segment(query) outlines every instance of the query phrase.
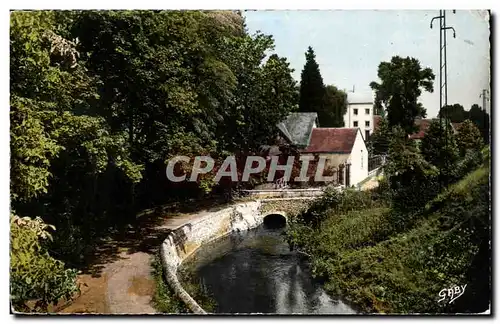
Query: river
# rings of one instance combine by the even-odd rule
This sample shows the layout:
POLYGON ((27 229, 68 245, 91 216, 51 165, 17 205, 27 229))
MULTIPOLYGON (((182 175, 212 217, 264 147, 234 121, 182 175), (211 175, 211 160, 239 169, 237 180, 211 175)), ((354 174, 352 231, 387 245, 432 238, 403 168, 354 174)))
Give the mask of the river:
POLYGON ((342 301, 334 299, 327 295, 320 285, 312 279, 307 263, 300 254, 289 249, 288 244, 284 241, 283 228, 279 229, 267 228, 263 225, 255 229, 243 233, 233 234, 205 245, 191 257, 183 263, 181 270, 183 278, 189 278, 191 284, 195 283, 205 295, 209 295, 215 303, 214 313, 263 313, 286 314, 353 314, 357 312, 342 301))

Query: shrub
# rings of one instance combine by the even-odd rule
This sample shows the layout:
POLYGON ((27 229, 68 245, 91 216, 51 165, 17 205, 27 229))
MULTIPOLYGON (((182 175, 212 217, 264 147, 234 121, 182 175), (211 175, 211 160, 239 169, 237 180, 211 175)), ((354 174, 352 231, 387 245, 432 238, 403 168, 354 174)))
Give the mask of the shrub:
POLYGON ((465 120, 458 129, 457 142, 460 153, 462 157, 466 155, 468 151, 480 151, 483 145, 483 139, 479 130, 471 120, 465 120))
POLYGON ((420 209, 439 192, 439 183, 438 179, 439 171, 436 167, 424 159, 413 143, 403 136, 394 136, 391 142, 388 162, 384 169, 386 175, 389 181, 393 199, 392 203, 397 213, 392 214, 401 216, 394 219, 396 223, 403 227, 406 226, 406 219, 412 212, 420 209))
POLYGON ((49 303, 56 303, 62 298, 70 299, 79 289, 76 283, 77 270, 65 268, 63 263, 51 257, 47 251, 45 242, 53 238, 47 230, 54 227, 46 224, 38 217, 34 219, 27 217, 21 218, 12 214, 10 221, 10 262, 11 300, 15 311, 46 311, 49 303), (28 301, 35 302, 34 307, 27 306, 28 301))

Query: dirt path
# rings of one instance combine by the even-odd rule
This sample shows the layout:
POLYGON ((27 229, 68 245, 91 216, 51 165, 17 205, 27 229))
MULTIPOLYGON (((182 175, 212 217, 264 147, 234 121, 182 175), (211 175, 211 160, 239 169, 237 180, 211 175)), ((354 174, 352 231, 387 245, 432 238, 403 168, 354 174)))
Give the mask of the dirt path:
POLYGON ((128 314, 154 314, 155 310, 151 302, 155 292, 155 283, 151 274, 151 258, 163 240, 169 232, 198 217, 202 216, 205 212, 201 211, 197 213, 181 213, 167 217, 151 216, 143 216, 140 221, 121 233, 115 238, 106 240, 95 254, 88 269, 78 279, 81 285, 81 294, 69 305, 58 311, 60 313, 128 314))

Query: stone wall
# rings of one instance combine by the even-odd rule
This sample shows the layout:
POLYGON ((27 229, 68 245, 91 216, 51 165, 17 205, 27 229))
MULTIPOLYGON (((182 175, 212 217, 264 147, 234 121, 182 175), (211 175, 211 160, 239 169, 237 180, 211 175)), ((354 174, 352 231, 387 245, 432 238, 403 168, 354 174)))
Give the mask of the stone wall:
POLYGON ((272 199, 262 200, 260 210, 263 217, 270 214, 274 212, 283 212, 288 219, 296 216, 303 211, 305 211, 311 203, 312 203, 313 199, 288 199, 285 198, 281 199, 272 199))
POLYGON ((263 221, 264 216, 276 212, 283 212, 287 218, 292 217, 306 208, 313 201, 310 199, 279 199, 259 200, 236 204, 218 211, 206 212, 195 220, 182 226, 171 232, 163 242, 161 246, 161 257, 166 279, 168 283, 176 293, 192 312, 199 314, 206 313, 198 304, 184 289, 178 279, 176 274, 179 266, 182 262, 204 244, 234 232, 244 231, 259 226, 263 221))
POLYGON ((324 188, 311 188, 307 189, 285 189, 279 190, 273 189, 275 190, 269 189, 270 190, 265 189, 259 190, 244 190, 243 192, 249 196, 252 197, 264 199, 267 198, 289 198, 312 197, 320 197, 323 193, 324 188))
POLYGON ((194 313, 206 313, 188 293, 184 290, 177 277, 177 269, 181 262, 188 257, 204 244, 235 231, 242 231, 256 227, 263 222, 260 210, 261 201, 253 201, 251 202, 241 203, 218 211, 208 212, 191 222, 182 226, 170 233, 161 245, 161 257, 167 282, 178 295, 194 313))

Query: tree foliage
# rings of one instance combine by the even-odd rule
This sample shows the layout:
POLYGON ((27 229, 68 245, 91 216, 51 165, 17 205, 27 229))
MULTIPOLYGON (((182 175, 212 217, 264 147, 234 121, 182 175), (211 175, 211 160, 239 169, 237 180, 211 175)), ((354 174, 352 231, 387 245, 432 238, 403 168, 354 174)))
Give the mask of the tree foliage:
POLYGON ((325 88, 323 107, 321 112, 318 116, 322 127, 344 127, 344 116, 347 111, 347 94, 333 85, 327 85, 325 88))
POLYGON ((439 190, 437 179, 438 173, 438 168, 425 160, 420 153, 414 142, 408 138, 404 130, 400 127, 394 127, 389 148, 388 162, 384 169, 385 174, 389 181, 391 189, 394 192, 393 203, 397 210, 404 211, 403 213, 395 213, 394 215, 399 216, 395 220, 398 226, 405 227, 410 223, 411 210, 422 208, 426 202, 433 198, 439 190))
POLYGON ((479 152, 482 148, 484 144, 481 134, 479 130, 472 121, 467 120, 461 124, 458 129, 457 138, 457 143, 461 156, 464 157, 469 150, 475 151, 479 152))
POLYGON ((260 33, 248 34, 241 13, 225 11, 25 11, 12 13, 10 25, 10 69, 11 205, 21 216, 41 216, 44 221, 57 226, 53 242, 47 243, 58 257, 75 267, 81 267, 99 240, 110 231, 133 221, 137 210, 168 202, 213 193, 214 184, 206 179, 193 183, 183 183, 180 187, 168 182, 165 173, 166 161, 175 154, 192 156, 208 154, 220 161, 230 154, 253 151, 275 139, 276 124, 298 106, 297 85, 292 76, 293 71, 286 59, 277 55, 267 55, 274 47, 273 37, 260 33))
POLYGON ((25 302, 30 301, 34 302, 36 311, 46 311, 49 304, 57 302, 61 298, 70 299, 79 289, 76 283, 76 270, 65 268, 63 263, 51 257, 47 251, 46 241, 52 239, 49 229, 55 230, 53 226, 45 224, 40 218, 32 219, 28 217, 21 218, 15 215, 10 216, 10 229, 11 233, 10 244, 10 266, 11 270, 10 285, 11 300, 14 307, 17 311, 29 311, 30 307, 25 302))
POLYGON ((372 150, 371 154, 378 155, 383 155, 388 154, 390 141, 392 136, 392 132, 389 126, 388 122, 386 118, 382 117, 379 123, 376 131, 370 136, 369 141, 370 146, 372 150))
POLYGON ((450 105, 445 106, 441 108, 439 112, 439 116, 445 118, 449 119, 451 122, 456 123, 460 123, 462 122, 468 117, 468 113, 465 111, 463 106, 457 103, 456 104, 450 105))
POLYGON ((427 161, 441 170, 445 173, 447 172, 451 172, 453 165, 458 161, 458 149, 452 126, 444 121, 441 125, 438 120, 431 122, 421 144, 421 151, 423 156, 427 161))
POLYGON ((407 134, 412 134, 415 129, 414 121, 416 117, 426 117, 426 109, 417 101, 423 91, 433 92, 433 81, 436 77, 430 68, 422 68, 419 61, 416 58, 393 56, 390 62, 380 62, 378 69, 378 76, 381 82, 371 82, 370 86, 375 92, 375 106, 383 105, 387 111, 389 127, 400 125, 407 134))
POLYGON ((468 119, 472 121, 477 126, 481 133, 485 143, 490 143, 490 115, 486 112, 487 111, 476 104, 473 104, 471 108, 468 113, 468 119))
POLYGON ((304 112, 317 112, 319 123, 321 127, 344 127, 344 122, 343 117, 347 110, 347 94, 333 85, 324 85, 319 66, 316 60, 316 56, 313 49, 309 46, 305 54, 306 62, 302 71, 299 92, 299 111, 304 112))
POLYGON ((313 49, 309 45, 307 52, 305 53, 306 61, 301 74, 299 110, 302 112, 317 112, 320 125, 322 125, 322 118, 319 116, 323 109, 323 105, 325 93, 325 89, 322 76, 321 75, 318 63, 316 61, 316 56, 313 49))

